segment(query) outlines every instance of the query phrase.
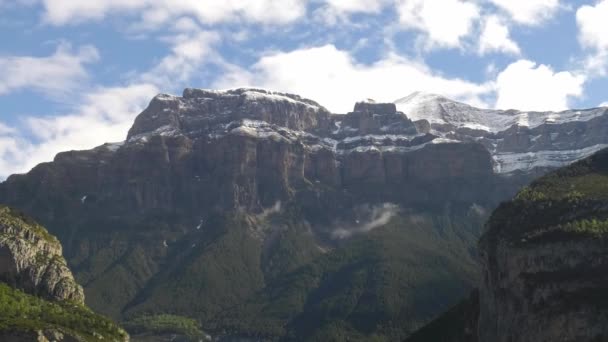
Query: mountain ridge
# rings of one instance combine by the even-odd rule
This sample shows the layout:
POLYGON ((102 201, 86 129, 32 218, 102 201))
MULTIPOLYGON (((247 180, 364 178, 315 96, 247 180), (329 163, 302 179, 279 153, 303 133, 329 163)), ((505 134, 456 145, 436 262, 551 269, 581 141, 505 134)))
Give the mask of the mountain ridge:
MULTIPOLYGON (((279 340, 301 335, 310 341, 335 338, 400 340, 454 303, 473 288, 479 275, 474 247, 490 211, 543 171, 497 173, 490 141, 498 137, 468 130, 435 135, 431 124, 411 119, 394 104, 360 102, 351 113, 336 116, 312 101, 256 90, 213 91, 190 89, 185 97, 158 95, 137 118, 126 142, 103 145, 92 150, 58 153, 53 162, 40 164, 27 174, 11 176, 0 185, 0 200, 32 215, 61 240, 68 261, 93 308, 117 319, 131 320, 169 313, 200 320, 203 329, 219 336, 256 337, 279 340)), ((530 135, 526 130, 503 133, 504 139, 530 135)), ((528 146, 517 147, 517 139, 500 148, 528 150, 528 146)), ((548 147, 571 143, 562 137, 548 147)))
POLYGON ((353 112, 334 118, 322 109, 312 110, 309 103, 293 103, 293 99, 264 101, 238 92, 223 97, 205 92, 184 100, 178 97, 155 100, 139 119, 130 139, 121 144, 109 144, 90 150, 59 153, 53 162, 40 164, 27 174, 11 176, 0 185, 0 200, 23 210, 45 224, 62 241, 67 260, 85 289, 87 303, 98 311, 120 320, 137 320, 139 316, 175 314, 200 320, 203 329, 217 335, 262 336, 275 341, 305 331, 308 341, 343 334, 361 339, 376 335, 386 339, 399 339, 437 314, 469 289, 477 276, 474 257, 469 251, 489 210, 526 180, 516 177, 503 180, 492 172, 491 155, 478 143, 431 142, 437 138, 418 131, 416 125, 391 104, 359 104, 353 112), (373 325, 360 325, 360 321, 377 322, 373 325))

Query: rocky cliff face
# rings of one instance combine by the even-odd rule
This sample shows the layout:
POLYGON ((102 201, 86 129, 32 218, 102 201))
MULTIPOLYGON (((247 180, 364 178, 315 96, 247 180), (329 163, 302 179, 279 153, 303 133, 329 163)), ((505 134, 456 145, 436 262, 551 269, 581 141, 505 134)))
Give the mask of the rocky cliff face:
MULTIPOLYGON (((343 189, 354 194, 332 192, 333 196, 369 195, 385 202, 395 201, 426 205, 432 199, 470 201, 479 194, 472 195, 465 184, 471 180, 486 188, 496 183, 490 155, 480 144, 458 143, 417 132, 414 124, 390 104, 359 104, 354 112, 339 118, 330 118, 326 110, 311 101, 292 96, 247 89, 231 91, 225 93, 188 89, 182 98, 159 95, 137 119, 125 143, 104 145, 89 151, 76 151, 59 154, 53 163, 39 165, 27 175, 13 175, 0 188, 0 198, 5 202, 36 210, 35 215, 46 222, 59 219, 65 220, 84 211, 96 216, 102 212, 125 215, 150 210, 181 210, 202 217, 215 210, 242 209, 259 213, 280 201, 286 202, 298 197, 310 206, 325 207, 324 196, 314 195, 327 189, 343 189), (451 179, 460 179, 462 184, 447 181, 451 179), (453 187, 455 191, 444 191, 446 186, 453 187)), ((496 199, 501 196, 491 192, 486 198, 496 199)))
POLYGON ((608 338, 606 301, 604 292, 608 285, 605 271, 608 264, 607 250, 608 218, 608 151, 603 150, 590 158, 542 178, 523 190, 514 200, 501 206, 493 215, 488 225, 488 231, 480 242, 483 272, 480 296, 481 310, 479 324, 479 341, 602 341, 608 338))
POLYGON ((35 341, 60 342, 99 341, 104 340, 120 342, 128 341, 129 337, 126 332, 104 317, 95 314, 84 306, 84 295, 82 287, 76 283, 62 255, 62 247, 58 240, 44 228, 31 219, 11 208, 0 206, 0 307, 0 341, 24 342, 35 341))
POLYGON ((206 330, 275 338, 305 334, 328 340, 346 332, 367 338, 377 333, 390 339, 399 339, 468 292, 477 281, 473 248, 489 211, 531 179, 533 172, 497 173, 496 156, 484 139, 445 134, 435 122, 401 112, 395 104, 359 103, 350 114, 333 115, 316 103, 298 96, 253 89, 218 91, 187 89, 181 97, 159 94, 135 121, 125 142, 103 145, 88 151, 74 151, 58 154, 53 162, 39 165, 26 175, 13 175, 0 185, 0 201, 17 207, 44 223, 62 241, 69 264, 87 293, 87 304, 118 319, 149 313, 174 313, 199 319, 206 330))
POLYGON ((0 280, 31 294, 55 301, 69 300, 83 305, 84 295, 82 287, 76 283, 63 257, 61 244, 42 227, 24 216, 7 207, 0 207, 0 280))

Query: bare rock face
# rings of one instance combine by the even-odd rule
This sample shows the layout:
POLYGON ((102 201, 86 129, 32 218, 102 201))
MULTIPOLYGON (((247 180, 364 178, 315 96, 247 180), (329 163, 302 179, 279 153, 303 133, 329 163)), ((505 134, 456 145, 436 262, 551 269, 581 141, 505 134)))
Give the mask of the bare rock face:
POLYGON ((80 304, 84 303, 84 295, 82 287, 76 283, 62 255, 62 250, 60 242, 48 233, 44 228, 11 209, 6 207, 0 207, 0 280, 5 282, 27 293, 39 296, 50 300, 57 301, 69 300, 80 304))
MULTIPOLYGON (((17 207, 43 223, 62 241, 70 265, 87 292, 87 303, 96 310, 116 318, 145 309, 192 315, 209 324, 221 313, 252 298, 273 280, 277 273, 303 266, 317 256, 337 250, 353 236, 362 236, 404 212, 403 227, 394 234, 407 237, 409 227, 425 227, 415 234, 428 235, 432 244, 458 231, 456 247, 469 269, 470 249, 479 234, 482 218, 500 201, 511 195, 528 179, 494 174, 491 155, 483 145, 473 142, 463 142, 435 136, 423 122, 415 124, 392 104, 361 103, 346 115, 332 115, 320 105, 297 96, 252 89, 221 91, 186 89, 181 97, 159 94, 136 120, 125 142, 103 145, 88 151, 72 151, 58 154, 53 162, 40 164, 25 175, 13 175, 0 185, 0 202, 17 207), (368 220, 359 207, 396 209, 368 220), (293 228, 290 220, 297 222, 297 243, 280 240, 291 238, 286 232, 293 228), (290 224, 267 221, 276 212, 290 224), (177 287, 180 301, 165 295, 177 287), (292 246, 286 253, 280 243, 292 246), (244 219, 230 221, 226 217, 244 219)), ((416 280, 412 298, 422 297, 423 305, 430 307, 427 317, 437 314, 450 301, 469 291, 475 274, 450 291, 449 299, 439 301, 424 292, 430 287, 416 280)), ((445 284, 456 273, 428 272, 431 284, 445 284)), ((388 322, 402 320, 393 313, 386 316, 371 314, 388 322)), ((387 275, 385 280, 397 284, 399 278, 387 275)), ((424 251, 434 260, 432 247, 424 251)), ((420 237, 421 246, 429 241, 420 237)), ((390 267, 390 273, 402 269, 390 267)), ((372 276, 384 277, 384 271, 372 276)))
POLYGON ((608 151, 604 150, 585 160, 542 178, 523 190, 514 200, 501 206, 493 215, 488 225, 488 230, 480 242, 483 272, 480 296, 479 341, 483 342, 520 341, 524 342, 563 341, 604 341, 608 339, 608 303, 605 292, 608 287, 606 272, 608 268, 608 196, 608 151))
POLYGON ((466 182, 475 182, 487 187, 495 182, 490 154, 480 145, 440 139, 430 134, 419 134, 414 124, 392 104, 358 103, 353 113, 331 116, 322 106, 298 96, 251 89, 240 89, 221 92, 186 88, 183 98, 159 94, 136 120, 125 143, 103 145, 90 151, 72 151, 58 154, 54 162, 39 165, 27 175, 12 175, 0 188, 0 199, 6 203, 27 203, 23 209, 36 208, 36 216, 46 222, 62 217, 80 216, 97 207, 108 214, 180 209, 189 213, 240 208, 249 211, 261 211, 279 201, 289 201, 306 192, 326 187, 347 187, 367 195, 371 185, 381 185, 372 191, 409 203, 425 202, 434 197, 462 199, 468 196, 466 182), (461 190, 445 193, 446 181, 455 178, 467 181, 456 186, 461 190), (394 186, 404 190, 396 194, 394 186))
POLYGON ((416 135, 417 131, 415 126, 409 118, 404 114, 397 111, 395 104, 389 103, 376 103, 360 102, 355 105, 354 111, 345 115, 339 124, 338 131, 345 135, 364 135, 375 134, 384 135, 389 134, 412 135, 416 135))
POLYGON ((311 130, 326 129, 329 124, 330 113, 316 102, 302 98, 296 95, 272 92, 258 89, 240 89, 225 91, 217 91, 198 89, 185 89, 182 98, 169 95, 160 95, 153 99, 149 106, 136 120, 128 135, 127 140, 135 136, 155 131, 176 132, 191 136, 209 132, 218 129, 218 125, 224 124, 244 119, 263 122, 295 130, 307 131, 311 130))

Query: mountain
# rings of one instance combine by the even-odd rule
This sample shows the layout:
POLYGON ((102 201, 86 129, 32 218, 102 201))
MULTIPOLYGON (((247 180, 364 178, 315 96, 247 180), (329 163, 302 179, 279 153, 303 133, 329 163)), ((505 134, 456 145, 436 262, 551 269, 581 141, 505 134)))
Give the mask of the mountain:
POLYGON ((606 253, 608 234, 608 150, 603 150, 592 156, 541 178, 519 192, 513 200, 500 205, 492 215, 479 244, 482 272, 479 292, 413 335, 408 341, 460 341, 467 332, 476 331, 470 340, 483 342, 490 341, 603 341, 608 339, 606 290, 608 283, 604 272, 608 264, 606 253))
POLYGON ((428 124, 428 131, 438 136, 465 142, 478 142, 488 149, 492 155, 495 172, 506 174, 523 171, 528 172, 538 169, 542 171, 567 165, 592 154, 608 146, 608 107, 579 110, 570 110, 559 112, 525 112, 513 110, 493 110, 481 109, 447 99, 438 95, 418 92, 397 101, 397 108, 405 113, 413 120, 425 120, 428 124))
MULTIPOLYGON (((507 132, 485 132, 436 125, 431 110, 427 119, 421 119, 420 101, 403 100, 396 104, 359 102, 349 114, 332 114, 316 102, 298 96, 257 89, 219 91, 186 89, 182 96, 157 95, 135 121, 124 143, 109 143, 87 151, 71 151, 58 154, 53 162, 40 164, 27 174, 11 176, 0 185, 0 201, 20 209, 44 224, 62 242, 68 263, 84 288, 87 303, 96 310, 129 323, 169 314, 199 321, 204 329, 222 338, 247 337, 256 340, 400 340, 469 293, 479 281, 478 256, 474 248, 490 212, 549 166, 516 168, 510 173, 498 167, 491 141, 532 140, 537 128, 510 127, 507 132), (396 110, 408 102, 411 113, 396 110)), ((583 141, 601 140, 602 125, 604 114, 592 120, 544 124, 544 131, 569 130, 568 125, 581 125, 583 141)), ((545 151, 560 149, 571 143, 558 137, 545 142, 545 151)), ((458 108, 458 103, 435 97, 443 109, 458 108)))
POLYGON ((17 342, 42 341, 129 341, 128 335, 108 319, 94 313, 84 305, 83 289, 75 282, 72 274, 66 264, 59 241, 41 226, 26 216, 12 209, 0 205, 0 308, 0 340, 17 342))

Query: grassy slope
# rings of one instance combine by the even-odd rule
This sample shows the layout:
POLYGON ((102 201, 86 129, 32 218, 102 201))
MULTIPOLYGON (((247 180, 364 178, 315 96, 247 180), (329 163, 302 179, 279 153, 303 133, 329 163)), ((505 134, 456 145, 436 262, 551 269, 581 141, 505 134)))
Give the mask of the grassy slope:
POLYGON ((531 243, 547 241, 551 239, 592 238, 604 237, 608 232, 608 210, 605 209, 608 202, 608 151, 604 150, 591 157, 565 168, 561 169, 541 178, 522 190, 513 201, 505 203, 498 208, 492 216, 488 224, 490 228, 481 242, 494 240, 499 237, 505 238, 515 243, 531 243))
POLYGON ((94 313, 84 306, 67 302, 53 303, 24 293, 0 282, 0 327, 0 331, 25 331, 55 329, 71 336, 76 336, 85 341, 123 341, 127 334, 110 320, 94 313))

